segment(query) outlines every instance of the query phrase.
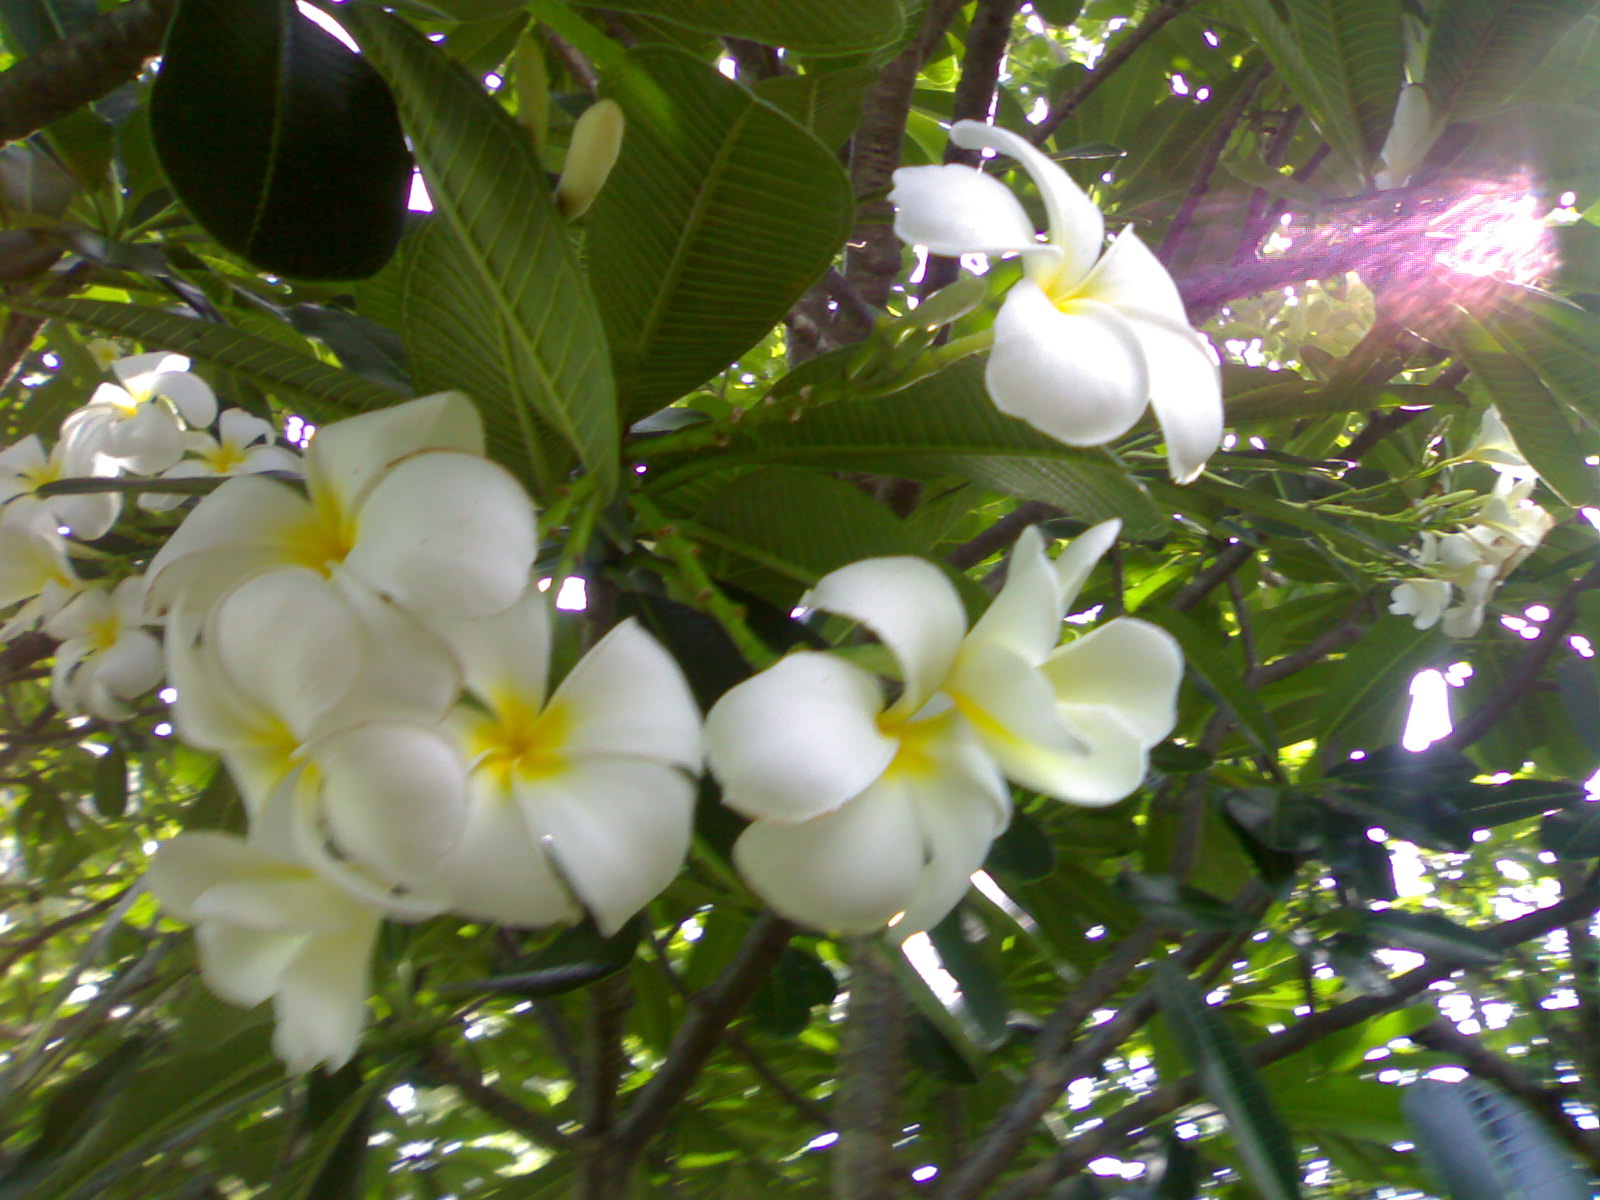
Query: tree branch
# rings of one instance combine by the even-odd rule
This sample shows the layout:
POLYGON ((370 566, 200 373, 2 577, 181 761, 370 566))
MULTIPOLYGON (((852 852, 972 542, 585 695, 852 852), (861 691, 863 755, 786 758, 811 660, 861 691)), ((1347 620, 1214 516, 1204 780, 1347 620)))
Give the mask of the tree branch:
POLYGON ((836 1072, 838 1090, 834 1102, 834 1121, 840 1136, 833 1163, 833 1194, 836 1200, 879 1200, 889 1192, 895 1172, 893 1149, 901 1129, 897 1118, 906 1007, 895 978, 871 937, 853 938, 847 954, 851 970, 849 995, 836 1072))
POLYGON ((436 1044, 428 1047, 419 1063, 426 1074, 456 1089, 464 1099, 511 1130, 548 1149, 559 1150, 566 1148, 572 1140, 552 1119, 526 1106, 486 1082, 477 1069, 453 1057, 445 1047, 436 1044))
POLYGON ((954 548, 946 554, 946 562, 960 570, 965 570, 1012 545, 1028 527, 1059 513, 1058 509, 1039 501, 1026 501, 1009 513, 1001 517, 970 540, 954 548))
POLYGON ((0 144, 26 137, 136 78, 148 59, 159 54, 175 0, 131 0, 104 15, 82 31, 52 43, 0 74, 0 144))

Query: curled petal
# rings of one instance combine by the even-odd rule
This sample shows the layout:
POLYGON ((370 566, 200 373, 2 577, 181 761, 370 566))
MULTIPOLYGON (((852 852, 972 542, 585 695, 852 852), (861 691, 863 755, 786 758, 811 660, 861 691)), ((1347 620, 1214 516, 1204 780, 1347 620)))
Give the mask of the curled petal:
POLYGON ((431 624, 447 642, 460 662, 466 688, 494 707, 504 697, 511 697, 535 710, 543 706, 547 692, 551 637, 547 596, 530 583, 519 600, 501 612, 476 618, 436 619, 431 624))
POLYGON ((277 432, 271 423, 240 408, 231 408, 222 412, 216 422, 221 443, 242 447, 261 441, 271 441, 277 432))
POLYGON ((106 454, 119 460, 128 470, 142 474, 155 474, 175 464, 183 455, 182 430, 175 416, 167 409, 156 404, 141 404, 128 416, 115 421, 107 428, 101 449, 106 454))
POLYGON ((901 939, 934 926, 950 912, 969 889, 972 874, 982 866, 993 840, 1009 821, 1009 810, 998 816, 985 787, 973 788, 971 781, 957 774, 939 778, 918 792, 916 806, 926 862, 902 917, 891 929, 894 936, 901 939))
POLYGON ((188 425, 192 427, 204 427, 212 424, 217 415, 217 399, 211 387, 201 378, 186 371, 162 371, 141 381, 150 396, 162 396, 171 401, 188 425))
POLYGON ((1040 244, 1030 218, 1012 192, 1002 182, 967 165, 951 164, 896 169, 889 199, 896 209, 895 234, 907 244, 925 246, 934 253, 953 257, 974 251, 994 255, 1039 250, 1040 244))
POLYGON ((1173 637, 1161 628, 1136 618, 1120 618, 1057 650, 1044 665, 1058 704, 1075 716, 1089 708, 1101 708, 1115 713, 1121 723, 1136 735, 1146 747, 1154 745, 1169 734, 1176 722, 1176 699, 1183 673, 1182 653, 1173 637))
POLYGON ((814 928, 849 934, 874 933, 912 903, 925 863, 924 836, 904 781, 888 777, 836 810, 797 824, 759 821, 741 834, 732 851, 735 864, 752 889, 783 916, 814 928))
POLYGON ((1057 558, 1054 565, 1061 597, 1062 613, 1069 612, 1082 587, 1099 561, 1115 542, 1121 530, 1121 518, 1113 518, 1091 527, 1072 541, 1057 558))
POLYGON ((252 1007, 270 998, 278 989, 285 970, 306 944, 309 935, 302 933, 265 932, 217 922, 207 922, 196 931, 201 976, 208 989, 223 1000, 239 1006, 252 1007))
POLYGON ((1130 226, 1120 233, 1080 286, 1079 296, 1121 309, 1136 308, 1188 328, 1187 316, 1179 291, 1166 268, 1130 226))
POLYGON ((863 791, 883 773, 895 756, 898 744, 879 729, 877 719, 883 702, 879 687, 869 675, 844 660, 824 653, 798 652, 731 689, 713 706, 705 725, 706 746, 711 768, 721 783, 726 804, 749 817, 798 822, 835 809, 863 791))
POLYGON ((870 629, 893 653, 901 669, 905 690, 890 712, 908 714, 918 711, 939 687, 953 665, 966 629, 965 614, 957 591, 942 571, 927 560, 908 556, 871 558, 847 565, 824 576, 807 595, 802 603, 855 620, 870 629))
POLYGON ((1009 558, 1004 585, 967 637, 963 645, 963 657, 980 643, 1006 646, 1031 665, 1040 662, 1059 640, 1062 615, 1059 585, 1055 571, 1045 554, 1043 538, 1036 527, 1028 527, 1017 541, 1009 558))
POLYGON ((344 561, 349 569, 378 590, 389 593, 424 616, 481 616, 505 610, 523 594, 538 547, 532 503, 511 473, 485 459, 451 451, 421 453, 394 466, 373 484, 361 506, 355 542, 344 561))
POLYGON ((1202 472, 1208 459, 1220 447, 1224 425, 1220 370, 1205 339, 1185 323, 1132 308, 1122 308, 1121 313, 1128 320, 1141 345, 1150 374, 1150 403, 1166 441, 1170 476, 1178 483, 1189 483, 1202 472))
POLYGON ((694 805, 694 785, 676 769, 652 763, 610 759, 580 759, 570 770, 553 779, 520 784, 515 792, 529 823, 541 830, 542 842, 564 878, 594 918, 602 933, 609 936, 669 885, 682 868, 689 847, 694 805))
POLYGON ((1010 290, 997 315, 994 328, 995 339, 986 370, 986 384, 996 406, 1062 443, 1084 446, 1103 444, 1129 431, 1148 405, 1151 378, 1142 347, 1129 322, 1115 309, 1090 301, 1073 301, 1067 311, 1058 310, 1036 283, 1024 278, 1010 290))
POLYGON ((1063 257, 1059 270, 1060 278, 1075 281, 1087 273, 1101 253, 1104 239, 1104 220, 1098 208, 1064 169, 1022 137, 1008 130, 976 121, 964 120, 955 123, 950 130, 950 138, 956 145, 969 149, 989 148, 1008 155, 1022 165, 1037 186, 1047 211, 1050 243, 1061 249, 1063 257))
POLYGON ((322 803, 333 840, 346 855, 372 866, 382 877, 403 883, 424 879, 460 837, 467 818, 466 766, 452 741, 439 730, 420 725, 372 724, 349 729, 314 743, 306 751, 323 775, 322 803))
POLYGON ((161 844, 145 876, 145 884, 158 901, 178 919, 193 922, 195 905, 204 893, 221 882, 252 870, 260 863, 260 854, 237 836, 217 833, 187 833, 161 844))
POLYGON ((1396 586, 1392 592, 1389 610, 1391 614, 1414 616, 1413 627, 1418 630, 1424 630, 1438 623, 1450 602, 1452 594, 1452 585, 1446 580, 1421 579, 1405 582, 1396 586))
POLYGON ((570 672, 550 701, 565 710, 570 725, 562 749, 567 755, 611 755, 647 758, 691 772, 699 771, 703 757, 700 713, 680 668, 670 654, 631 617, 614 627, 570 672))
POLYGON ((196 923, 216 923, 263 933, 330 934, 348 929, 359 910, 343 895, 306 869, 285 861, 272 859, 255 852, 239 877, 215 882, 196 899, 191 910, 196 923))
POLYGON ((313 491, 324 492, 345 512, 355 508, 381 473, 398 460, 428 450, 451 450, 481 457, 485 446, 481 420, 471 401, 461 392, 445 392, 335 422, 320 428, 310 442, 305 455, 306 474, 313 491))

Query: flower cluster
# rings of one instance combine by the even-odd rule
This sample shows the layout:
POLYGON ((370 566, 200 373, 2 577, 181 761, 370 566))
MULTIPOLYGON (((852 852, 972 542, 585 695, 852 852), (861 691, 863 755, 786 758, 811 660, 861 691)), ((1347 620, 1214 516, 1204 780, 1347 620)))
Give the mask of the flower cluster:
POLYGON ((179 736, 222 757, 238 784, 250 820, 247 837, 189 832, 159 849, 148 885, 173 914, 198 925, 202 975, 217 994, 240 1003, 275 1001, 278 1052, 294 1070, 346 1061, 362 1026, 371 944, 383 918, 416 919, 444 911, 519 925, 545 925, 589 914, 603 933, 612 933, 674 878, 687 853, 701 738, 699 713, 675 661, 632 621, 616 626, 549 692, 550 627, 545 598, 532 571, 537 548, 534 507, 514 477, 486 458, 477 412, 461 394, 442 394, 328 425, 309 443, 302 488, 255 475, 231 478, 199 503, 149 565, 151 601, 167 613, 166 658, 179 736))
POLYGON ((1439 623, 1444 633, 1454 639, 1474 636, 1481 626, 1489 598, 1502 581, 1535 550, 1556 521, 1552 515, 1529 499, 1535 480, 1511 482, 1512 476, 1504 473, 1498 486, 1479 512, 1477 523, 1443 535, 1425 531, 1421 535, 1423 544, 1416 561, 1430 573, 1427 578, 1402 582, 1393 590, 1389 612, 1414 617, 1413 626, 1421 631, 1439 623), (1454 605, 1450 603, 1456 590, 1462 595, 1454 605))
POLYGON ((841 654, 799 651, 726 693, 707 716, 708 764, 723 786, 725 802, 753 820, 733 849, 744 879, 778 912, 809 925, 856 934, 891 925, 902 937, 930 927, 953 908, 1011 815, 1007 780, 1063 801, 1101 806, 1129 795, 1144 778, 1148 750, 1172 730, 1183 658, 1171 635, 1146 621, 1122 617, 1057 648, 1064 616, 1093 567, 1119 532, 1115 520, 1089 529, 1052 564, 1036 529, 1027 531, 1014 550, 1003 589, 969 631, 958 591, 931 562, 902 557, 865 560, 824 576, 805 603, 860 623, 878 637, 896 663, 892 699, 875 675, 841 654))
POLYGON ((1220 444, 1223 428, 1220 375, 1212 349, 1189 324, 1183 303, 1168 271, 1129 228, 1105 246, 1105 221, 1098 208, 1062 168, 1015 132, 973 121, 957 121, 950 129, 951 140, 963 148, 996 150, 1012 157, 1033 178, 1048 216, 1048 237, 1041 243, 1022 204, 998 179, 961 164, 903 168, 894 172, 895 231, 902 240, 943 255, 1021 255, 1025 277, 1010 290, 996 317, 985 382, 997 407, 1067 445, 1099 445, 1127 433, 1151 407, 1166 439, 1170 473, 1179 483, 1194 480, 1220 444))
MULTIPOLYGON (((121 512, 122 496, 114 490, 51 494, 46 486, 64 480, 140 475, 173 478, 296 469, 297 455, 271 444, 273 429, 267 422, 235 408, 218 414, 215 393, 182 356, 154 353, 114 359, 114 347, 102 342, 90 346, 118 382, 103 382, 85 405, 66 415, 52 449, 32 433, 0 452, 0 610, 13 610, 0 630, 0 642, 37 627, 61 641, 52 676, 53 700, 63 712, 115 721, 131 716, 130 701, 156 686, 162 675, 160 650, 144 605, 144 581, 135 575, 111 586, 81 579, 72 562, 79 547, 105 536, 121 512), (204 430, 215 422, 216 435, 204 430)), ((146 494, 141 502, 152 509, 176 498, 146 494)))

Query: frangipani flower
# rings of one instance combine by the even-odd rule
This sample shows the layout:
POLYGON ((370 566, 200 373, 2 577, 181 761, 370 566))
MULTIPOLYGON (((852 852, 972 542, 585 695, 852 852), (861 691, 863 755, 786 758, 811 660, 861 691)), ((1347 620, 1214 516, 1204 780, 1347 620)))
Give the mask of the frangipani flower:
POLYGON ((1390 130, 1380 153, 1381 168, 1374 174, 1374 186, 1381 190, 1404 187, 1438 137, 1426 88, 1419 84, 1409 83, 1402 86, 1390 130))
POLYGON ((1171 474, 1179 483, 1193 480, 1220 443, 1223 424, 1219 370, 1207 343, 1189 326, 1179 293, 1168 272, 1129 228, 1105 248, 1102 213, 1064 170, 1021 137, 1009 131, 973 121, 957 121, 950 130, 951 141, 967 149, 994 148, 1013 157, 1035 181, 1048 214, 1048 240, 1041 242, 1019 200, 997 179, 960 164, 903 168, 894 173, 895 231, 903 240, 949 256, 973 253, 1022 255, 1025 276, 1008 294, 996 318, 985 382, 997 408, 1070 445, 1099 445, 1124 434, 1152 407, 1166 439, 1171 474))
POLYGON ((421 891, 448 899, 452 907, 471 916, 513 925, 540 926, 577 918, 585 908, 605 935, 614 932, 678 875, 689 845, 694 803, 693 776, 702 758, 700 714, 676 661, 631 618, 616 626, 576 664, 552 695, 548 693, 550 630, 545 595, 531 585, 516 605, 492 617, 440 624, 464 668, 473 703, 458 707, 452 722, 472 771, 466 829, 452 852, 416 883, 421 891))
POLYGON ((448 648, 404 609, 360 588, 347 589, 306 568, 287 568, 256 576, 225 596, 198 629, 181 616, 168 623, 167 652, 175 726, 186 743, 221 754, 237 782, 253 822, 281 806, 292 809, 298 856, 361 894, 360 867, 383 882, 369 896, 376 902, 387 885, 410 881, 432 867, 461 834, 466 813, 465 766, 442 722, 459 693, 460 673, 448 648), (318 853, 326 841, 357 867, 358 875, 345 878, 335 862, 318 853))
POLYGON ((1497 409, 1490 405, 1484 411, 1476 434, 1472 442, 1462 454, 1463 458, 1486 463, 1502 475, 1513 480, 1525 480, 1535 478, 1537 474, 1515 443, 1497 409))
POLYGON ((126 702, 154 688, 164 675, 160 642, 145 629, 144 578, 134 575, 120 582, 113 592, 101 587, 85 589, 43 624, 46 632, 63 641, 56 651, 52 677, 52 694, 58 708, 70 715, 85 713, 107 720, 126 720, 132 711, 126 702))
POLYGON ((292 1072, 301 1073, 319 1065, 334 1070, 352 1057, 364 1024, 370 957, 383 912, 356 899, 295 859, 285 839, 256 829, 248 840, 221 833, 185 833, 161 846, 145 878, 150 891, 175 918, 197 925, 200 972, 209 990, 230 1003, 250 1007, 272 998, 275 1013, 274 1050, 292 1072))
POLYGON ((806 603, 856 620, 874 631, 898 664, 901 690, 890 702, 872 674, 837 654, 797 652, 724 694, 706 719, 707 752, 727 804, 754 820, 735 845, 734 860, 748 883, 782 914, 811 925, 848 933, 871 932, 894 918, 897 936, 934 925, 958 900, 1012 811, 1004 775, 1060 799, 1102 804, 1126 796, 1143 778, 1146 752, 1172 725, 1181 658, 1169 636, 1144 622, 1124 620, 1055 651, 1064 610, 1117 531, 1115 522, 1092 529, 1052 567, 1035 532, 1019 545, 1006 586, 970 634, 956 590, 933 564, 914 558, 872 558, 835 571, 819 581, 806 603))
POLYGON ((63 478, 115 474, 115 464, 87 450, 71 437, 62 437, 48 454, 38 436, 30 434, 0 453, 0 506, 20 508, 36 506, 48 512, 54 525, 68 527, 76 538, 87 541, 99 538, 111 528, 120 512, 122 498, 114 492, 70 494, 41 498, 36 492, 44 485, 63 478))
POLYGON ((1417 562, 1430 570, 1432 578, 1402 582, 1392 592, 1390 613, 1414 616, 1413 626, 1420 630, 1441 622, 1442 631, 1451 638, 1473 637, 1481 626, 1489 597, 1504 579, 1537 548, 1556 520, 1541 507, 1528 501, 1535 482, 1532 478, 1513 484, 1509 475, 1502 475, 1501 482, 1480 511, 1480 523, 1441 536, 1428 531, 1422 534, 1423 547, 1417 562), (1447 608, 1454 587, 1463 595, 1459 603, 1447 608))
MULTIPOLYGON (((187 433, 182 440, 186 457, 161 473, 161 479, 217 478, 235 475, 274 472, 298 473, 301 468, 301 456, 274 444, 276 433, 272 424, 237 407, 222 412, 217 421, 217 436, 196 429, 187 433)), ((176 508, 185 500, 182 495, 167 493, 146 493, 139 498, 140 506, 157 512, 176 508)))
POLYGON ((0 629, 1 643, 57 612, 82 587, 68 560, 65 540, 56 531, 54 519, 46 509, 35 507, 20 508, 11 505, 0 507, 0 610, 20 606, 0 629))
POLYGON ((402 603, 423 618, 481 616, 504 610, 520 596, 537 549, 533 507, 513 475, 485 458, 482 424, 470 401, 461 393, 443 393, 322 426, 305 454, 305 494, 288 484, 250 474, 231 478, 200 502, 153 559, 149 571, 153 601, 164 607, 176 603, 202 612, 241 580, 267 570, 292 566, 349 579, 402 603))
POLYGON ((183 453, 183 421, 196 428, 210 425, 217 415, 216 398, 209 384, 189 372, 189 359, 178 355, 156 353, 131 356, 110 363, 120 384, 101 383, 87 405, 66 417, 61 435, 112 459, 129 471, 151 475, 174 465, 183 453))

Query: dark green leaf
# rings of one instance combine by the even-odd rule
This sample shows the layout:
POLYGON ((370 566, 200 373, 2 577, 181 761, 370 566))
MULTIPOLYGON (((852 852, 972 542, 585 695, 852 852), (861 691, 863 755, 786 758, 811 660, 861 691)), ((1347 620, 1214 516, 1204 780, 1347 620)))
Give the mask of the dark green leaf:
POLYGON ((1362 928, 1377 942, 1414 951, 1442 961, 1467 966, 1485 966, 1500 961, 1504 952, 1486 935, 1458 924, 1440 914, 1431 912, 1417 913, 1391 909, 1362 914, 1362 928))
POLYGON ((96 810, 100 815, 109 819, 119 818, 125 813, 128 799, 128 764, 126 751, 120 743, 113 743, 109 750, 96 761, 93 778, 92 799, 96 810))
POLYGON ((1183 884, 1171 876, 1125 871, 1117 879, 1118 890, 1147 918, 1176 929, 1215 931, 1239 931, 1255 928, 1255 920, 1200 889, 1183 884))
POLYGON ((607 80, 628 121, 619 158, 588 217, 590 273, 611 346, 627 419, 637 419, 678 398, 735 360, 768 333, 832 260, 853 225, 850 185, 834 154, 794 121, 687 54, 660 46, 635 49, 607 80))
POLYGON ((1536 1117, 1519 1102, 1478 1079, 1453 1082, 1424 1079, 1407 1086, 1402 1106, 1413 1130, 1416 1143, 1453 1200, 1589 1200, 1592 1193, 1585 1174, 1536 1117))
POLYGON ((521 960, 505 973, 481 980, 449 987, 452 992, 507 992, 530 997, 554 995, 584 987, 625 969, 632 960, 643 933, 644 919, 636 915, 615 934, 604 938, 589 920, 561 932, 538 950, 521 960))
POLYGON ((1600 857, 1600 803, 1590 802, 1545 817, 1540 827, 1540 841, 1545 849, 1566 861, 1579 861, 1600 857))
POLYGON ((1591 0, 1453 0, 1435 11, 1423 80, 1437 119, 1465 120, 1500 107, 1536 71, 1542 61, 1580 18, 1593 8, 1591 0))
POLYGON ((752 1021, 767 1033, 784 1038, 797 1036, 809 1024, 814 1007, 831 1003, 837 995, 838 983, 831 970, 813 954, 794 945, 786 946, 772 972, 766 976, 751 1001, 750 1012, 752 1021))
POLYGON ((45 318, 58 318, 101 334, 129 338, 151 347, 159 347, 229 371, 319 422, 401 402, 408 396, 270 340, 226 326, 139 305, 84 299, 66 300, 40 296, 21 297, 7 296, 0 302, 14 311, 45 318))
POLYGON ((365 61, 297 10, 292 0, 178 0, 150 103, 151 128, 163 169, 186 207, 218 242, 264 270, 300 279, 353 279, 375 274, 393 253, 399 239, 410 184, 411 164, 388 89, 365 61))
POLYGON ((1010 825, 992 844, 984 864, 984 870, 1000 873, 1026 883, 1046 878, 1055 867, 1055 853, 1048 836, 1036 821, 1025 812, 1018 810, 1013 815, 1010 825))
POLYGON ((872 68, 861 66, 838 71, 816 72, 803 75, 781 75, 758 81, 752 89, 757 96, 780 109, 805 128, 826 147, 837 148, 852 134, 859 120, 862 97, 867 87, 878 75, 872 68))
POLYGON ((800 5, 791 0, 578 0, 609 9, 658 17, 696 31, 739 37, 813 55, 837 55, 868 51, 890 44, 901 36, 904 21, 902 5, 895 0, 812 0, 800 5))
POLYGON ((476 397, 485 408, 486 424, 505 438, 521 436, 526 461, 547 487, 560 481, 539 468, 546 455, 531 422, 536 415, 573 448, 605 494, 615 485, 620 430, 600 320, 529 138, 502 106, 484 92, 480 83, 412 27, 374 8, 346 6, 340 18, 394 88, 401 116, 426 179, 440 229, 431 255, 420 256, 406 290, 407 324, 410 329, 441 321, 467 339, 450 348, 410 346, 418 387, 450 379, 453 365, 482 356, 496 376, 490 390, 476 397))
POLYGON ((1164 960, 1156 964, 1154 976, 1155 991, 1175 1041, 1196 1072, 1203 1092, 1220 1108, 1228 1122, 1249 1177, 1267 1200, 1298 1200, 1299 1172, 1295 1146, 1246 1054, 1188 976, 1164 960))
POLYGON ((959 906, 927 933, 945 970, 955 979, 960 989, 960 1005, 982 1039, 985 1048, 991 1049, 1006 1041, 1010 1002, 997 965, 992 959, 993 939, 974 940, 973 934, 978 930, 968 928, 969 917, 965 904, 959 906))

